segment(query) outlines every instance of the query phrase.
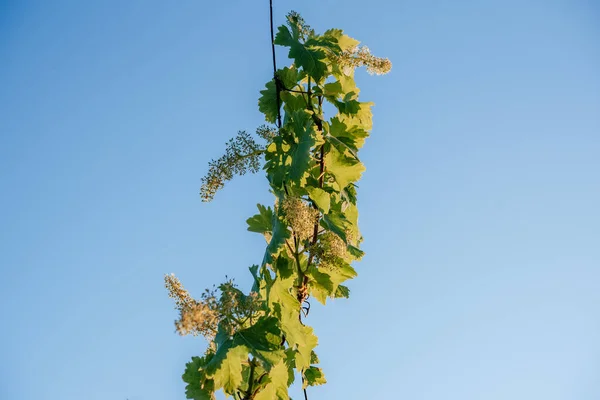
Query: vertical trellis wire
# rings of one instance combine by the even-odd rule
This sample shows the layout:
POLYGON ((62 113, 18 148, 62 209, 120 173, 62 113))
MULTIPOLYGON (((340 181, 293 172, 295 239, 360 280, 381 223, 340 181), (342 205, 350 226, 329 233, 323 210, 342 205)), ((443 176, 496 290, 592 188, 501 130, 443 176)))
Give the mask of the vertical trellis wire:
MULTIPOLYGON (((277 76, 276 55, 275 52, 273 14, 273 0, 269 0, 270 12, 270 26, 271 42, 272 54, 273 70, 274 78, 276 89, 277 117, 277 126, 280 130, 282 125, 281 120, 281 116, 280 109, 281 105, 280 92, 281 88, 279 79, 277 76)), ((305 400, 309 400, 308 399, 306 388, 303 388, 303 391, 305 400)), ((304 375, 301 376, 303 385, 304 387, 304 375)))

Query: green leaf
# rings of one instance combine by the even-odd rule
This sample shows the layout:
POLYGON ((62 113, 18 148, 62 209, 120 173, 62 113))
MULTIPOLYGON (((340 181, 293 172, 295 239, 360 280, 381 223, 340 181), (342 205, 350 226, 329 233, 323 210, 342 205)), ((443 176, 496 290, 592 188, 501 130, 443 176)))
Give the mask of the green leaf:
POLYGON ((270 207, 266 207, 260 204, 257 204, 258 209, 259 213, 250 218, 246 221, 248 225, 248 231, 260 233, 272 232, 273 211, 270 207))
POLYGON ((289 176, 290 181, 299 182, 303 175, 309 168, 312 163, 311 156, 311 148, 315 145, 315 140, 313 136, 313 127, 312 120, 306 111, 300 111, 293 114, 292 119, 292 126, 297 141, 292 147, 290 154, 292 158, 289 176))
POLYGON ((324 214, 326 214, 329 212, 331 199, 330 194, 322 189, 313 187, 306 187, 307 192, 308 192, 310 197, 324 214))
POLYGON ((341 50, 337 42, 337 38, 331 36, 323 35, 317 35, 312 37, 305 42, 305 46, 314 49, 324 50, 325 54, 329 53, 338 54, 342 51, 341 50))
POLYGON ((348 252, 356 259, 359 260, 364 256, 364 252, 358 248, 352 245, 348 245, 347 250, 348 248, 348 252))
POLYGON ((326 54, 323 50, 310 48, 299 42, 295 42, 290 46, 289 57, 294 59, 296 64, 301 67, 307 74, 315 79, 315 81, 320 81, 324 76, 327 69, 327 65, 322 60, 326 58, 326 54))
POLYGON ((215 343, 217 347, 221 347, 226 342, 231 339, 228 329, 227 329, 222 325, 224 324, 219 324, 218 327, 218 331, 215 337, 214 342, 215 343))
POLYGON ((330 268, 317 268, 312 265, 307 274, 309 277, 309 282, 310 294, 314 297, 321 303, 325 305, 328 297, 334 298, 339 297, 346 297, 349 292, 345 287, 339 289, 341 283, 353 278, 357 275, 356 272, 349 264, 343 262, 330 268), (340 291, 338 294, 338 288, 340 291))
POLYGON ((350 147, 354 150, 358 150, 364 143, 365 138, 369 136, 369 133, 363 129, 357 126, 349 126, 344 123, 337 117, 331 119, 329 126, 329 131, 330 135, 340 140, 346 145, 350 147))
POLYGON ((249 269, 253 277, 254 281, 252 288, 252 291, 259 293, 261 298, 266 298, 266 287, 271 278, 266 266, 260 267, 257 265, 252 265, 249 269), (259 267, 261 271, 259 276, 259 267))
POLYGON ((272 367, 268 375, 269 383, 256 395, 255 400, 289 400, 288 389, 288 368, 283 360, 282 360, 272 367))
POLYGON ((332 282, 334 287, 333 293, 337 292, 337 287, 342 283, 357 276, 357 273, 351 265, 346 263, 342 263, 331 269, 327 271, 332 282))
POLYGON ((280 93, 282 99, 285 112, 284 125, 288 122, 290 115, 297 111, 306 109, 306 99, 300 94, 285 91, 280 93))
POLYGON ((316 353, 313 351, 311 354, 311 364, 319 364, 320 362, 318 357, 316 353))
POLYGON ((233 337, 233 343, 237 345, 243 345, 250 349, 253 354, 256 352, 266 352, 278 350, 281 340, 281 332, 277 325, 277 319, 273 317, 263 317, 265 316, 259 318, 257 322, 250 327, 235 333, 233 337))
POLYGON ((249 350, 246 346, 238 345, 238 346, 226 348, 223 352, 217 351, 214 358, 207 366, 206 372, 208 376, 212 378, 216 389, 223 388, 226 393, 233 394, 242 382, 242 363, 248 359, 249 350))
POLYGON ((354 78, 354 73, 353 71, 348 75, 343 73, 339 74, 334 74, 342 86, 342 92, 346 94, 347 97, 350 93, 353 98, 357 98, 360 91, 356 85, 354 78))
POLYGON ((348 221, 343 213, 335 210, 331 210, 328 214, 324 215, 321 221, 323 226, 331 231, 340 237, 345 242, 347 242, 346 231, 350 225, 349 221, 348 221))
POLYGON ((282 136, 275 136, 272 142, 266 149, 265 156, 266 163, 264 168, 267 172, 267 176, 272 187, 275 191, 275 195, 282 194, 283 190, 283 181, 284 181, 287 169, 284 158, 288 155, 285 153, 289 150, 290 146, 284 142, 282 136))
POLYGON ((362 173, 365 169, 364 165, 359 161, 354 158, 348 157, 341 153, 336 147, 332 147, 325 157, 325 164, 327 172, 333 176, 339 187, 338 191, 344 189, 347 185, 360 179, 362 173))
POLYGON ((304 371, 304 377, 303 390, 308 386, 313 386, 322 385, 327 382, 324 375, 322 369, 317 367, 312 366, 304 371))
POLYGON ((330 135, 323 136, 326 141, 333 145, 341 152, 348 152, 357 160, 359 160, 357 152, 356 145, 352 139, 344 137, 338 138, 334 136, 330 135))
POLYGON ((286 225, 284 223, 276 214, 273 214, 272 225, 273 226, 272 233, 272 237, 266 250, 265 255, 263 259, 263 265, 269 263, 270 265, 273 261, 273 258, 278 252, 281 247, 285 242, 285 241, 290 235, 286 225))
POLYGON ((343 285, 339 285, 336 290, 334 296, 336 298, 349 298, 350 291, 348 287, 343 285))
POLYGON ((346 101, 337 101, 333 102, 333 103, 339 111, 340 113, 350 115, 357 114, 361 109, 361 103, 356 100, 350 99, 346 101))
POLYGON ((300 311, 300 303, 290 292, 289 288, 293 286, 294 282, 293 278, 282 279, 282 277, 277 277, 273 282, 269 289, 269 307, 273 307, 275 303, 279 305, 278 313, 281 321, 284 315, 298 318, 297 317, 300 311))
POLYGON ((343 93, 343 89, 341 83, 337 81, 335 82, 328 83, 323 86, 323 95, 328 98, 334 100, 343 93))
MULTIPOLYGON (((284 360, 286 364, 288 371, 288 378, 287 383, 288 387, 292 385, 294 382, 295 378, 295 374, 294 370, 296 366, 296 361, 295 359, 296 351, 288 347, 285 351, 285 356, 284 360)), ((311 354, 314 354, 314 351, 312 351, 311 354)))
POLYGON ((311 296, 315 297, 321 304, 325 305, 327 297, 329 297, 334 291, 334 286, 329 275, 326 273, 322 272, 314 266, 311 266, 306 274, 309 278, 309 284, 310 292, 311 296))
POLYGON ((277 277, 271 287, 269 293, 269 302, 270 308, 274 309, 279 318, 283 332, 289 345, 296 348, 297 352, 296 357, 296 367, 299 371, 310 366, 310 355, 312 351, 318 344, 318 338, 313 334, 313 329, 302 324, 299 319, 300 307, 299 301, 290 293, 288 288, 293 286, 294 278, 283 280, 277 277))
POLYGON ((290 277, 295 274, 294 265, 294 261, 286 257, 282 252, 278 257, 275 263, 275 268, 278 274, 282 279, 286 279, 290 277))
POLYGON ((265 120, 270 123, 275 123, 278 114, 277 95, 275 82, 276 81, 272 80, 266 83, 266 89, 260 91, 261 95, 258 102, 259 107, 259 111, 265 115, 265 120))
POLYGON ((310 356, 311 352, 318 344, 318 339, 314 332, 313 328, 301 324, 299 320, 294 330, 298 332, 298 336, 292 334, 293 330, 289 330, 288 333, 289 337, 293 339, 297 347, 297 352, 295 360, 296 368, 300 371, 310 365, 310 356))
POLYGON ((340 113, 339 116, 340 120, 348 126, 357 126, 361 128, 366 131, 370 131, 372 128, 372 114, 371 107, 375 104, 371 102, 360 102, 358 110, 352 113, 340 113))
POLYGON ((275 37, 274 44, 289 47, 295 42, 297 42, 297 40, 293 38, 293 37, 287 26, 283 25, 278 27, 278 31, 275 37))
POLYGON ((274 41, 275 44, 283 46, 290 47, 288 56, 294 59, 296 65, 300 67, 309 75, 319 82, 324 75, 328 66, 321 60, 326 59, 326 55, 323 50, 306 46, 298 40, 294 38, 292 34, 286 26, 280 26, 274 41))
POLYGON ((283 86, 282 90, 285 89, 294 89, 303 78, 304 77, 304 73, 298 70, 293 66, 289 67, 284 67, 283 69, 279 69, 276 74, 283 86))
POLYGON ((341 29, 329 29, 322 35, 326 37, 331 37, 335 38, 340 49, 343 51, 349 50, 357 46, 360 42, 344 34, 341 29))
MULTIPOLYGON (((249 353, 260 359, 267 369, 280 360, 285 356, 284 352, 280 349, 281 333, 277 325, 277 319, 270 317, 261 317, 255 324, 248 328, 237 332, 230 338, 226 340, 219 345, 215 354, 203 368, 207 376, 213 380, 216 388, 223 388, 230 393, 241 384, 242 376, 242 363, 246 361, 249 353)), ((196 377, 186 370, 188 380, 196 377)), ((186 374, 183 379, 186 380, 186 374)))
POLYGON ((186 388, 186 398, 196 400, 214 400, 214 386, 211 380, 207 380, 202 369, 204 367, 206 360, 204 357, 192 357, 192 361, 186 364, 186 368, 182 377, 183 381, 187 383, 186 388))
POLYGON ((350 50, 357 46, 361 43, 360 42, 346 35, 342 35, 338 40, 338 44, 342 50, 343 51, 350 50))

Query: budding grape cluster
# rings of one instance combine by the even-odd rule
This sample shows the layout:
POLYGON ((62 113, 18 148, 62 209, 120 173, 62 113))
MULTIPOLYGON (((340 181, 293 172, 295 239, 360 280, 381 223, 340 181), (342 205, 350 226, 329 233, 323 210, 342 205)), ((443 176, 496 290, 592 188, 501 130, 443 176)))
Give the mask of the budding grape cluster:
POLYGON ((287 18, 288 24, 292 29, 296 28, 301 38, 304 40, 315 34, 314 30, 308 25, 300 14, 292 10, 287 14, 287 18))
POLYGON ((347 246, 343 239, 336 234, 331 232, 326 232, 319 236, 319 241, 313 246, 311 250, 314 255, 319 267, 326 268, 333 268, 348 256, 347 246))
POLYGON ((349 73, 352 69, 357 68, 365 65, 368 73, 372 75, 374 74, 381 75, 388 73, 391 69, 392 65, 390 59, 377 57, 371 54, 369 48, 365 46, 358 46, 345 51, 335 58, 339 66, 343 69, 345 73, 349 73))
POLYGON ((295 197, 286 197, 281 203, 281 209, 285 219, 291 227, 293 231, 300 240, 309 239, 313 234, 315 225, 317 222, 320 215, 319 211, 311 207, 299 198, 295 197))
POLYGON ((226 181, 231 180, 235 174, 243 175, 249 171, 256 174, 260 169, 260 156, 264 150, 263 147, 255 142, 251 135, 244 131, 240 131, 235 138, 230 139, 227 144, 225 154, 216 160, 209 161, 209 172, 201 179, 202 185, 200 191, 202 201, 207 202, 211 201, 214 197, 217 191, 223 187, 226 181))
POLYGON ((217 299, 216 290, 206 289, 199 300, 194 299, 183 286, 178 278, 172 275, 165 275, 165 285, 171 298, 175 300, 176 307, 180 312, 180 318, 175 323, 177 332, 182 336, 190 334, 195 336, 202 335, 210 342, 214 339, 220 327, 227 335, 232 335, 238 330, 245 327, 261 313, 262 304, 257 293, 253 292, 246 296, 240 291, 232 281, 221 284, 218 289, 222 295, 217 299))

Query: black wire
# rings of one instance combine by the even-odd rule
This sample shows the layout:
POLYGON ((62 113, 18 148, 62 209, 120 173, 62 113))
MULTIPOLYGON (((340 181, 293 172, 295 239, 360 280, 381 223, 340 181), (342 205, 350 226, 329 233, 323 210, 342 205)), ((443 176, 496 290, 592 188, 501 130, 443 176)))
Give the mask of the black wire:
MULTIPOLYGON (((271 37, 272 57, 273 65, 274 77, 276 88, 277 114, 277 125, 280 130, 281 128, 281 117, 280 110, 281 102, 280 95, 281 85, 278 77, 277 76, 276 58, 275 51, 274 35, 273 12, 273 1, 269 0, 270 10, 270 27, 271 37)), ((308 400, 307 392, 305 388, 303 390, 305 400, 308 400)), ((302 383, 304 383, 304 376, 302 376, 302 383)))
POLYGON ((280 93, 280 84, 279 80, 277 76, 276 57, 275 52, 274 33, 273 14, 273 2, 274 1, 270 0, 270 25, 271 39, 272 55, 273 65, 274 77, 276 88, 277 113, 277 125, 280 130, 281 126, 281 121, 280 108, 281 104, 280 93))
MULTIPOLYGON (((308 400, 306 388, 304 388, 303 391, 305 400, 308 400)), ((305 379, 303 375, 302 376, 302 382, 303 386, 304 384, 305 379)))

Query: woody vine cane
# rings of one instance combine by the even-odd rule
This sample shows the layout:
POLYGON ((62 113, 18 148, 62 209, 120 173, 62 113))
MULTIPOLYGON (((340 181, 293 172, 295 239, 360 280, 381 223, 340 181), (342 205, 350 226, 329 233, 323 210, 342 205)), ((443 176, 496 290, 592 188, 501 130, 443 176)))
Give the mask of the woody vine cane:
POLYGON ((370 74, 385 74, 392 68, 389 60, 373 56, 367 48, 338 29, 330 29, 321 34, 316 34, 297 12, 290 12, 284 25, 273 31, 271 6, 271 30, 274 76, 260 93, 258 105, 267 123, 257 128, 254 135, 241 131, 227 143, 225 155, 211 162, 200 191, 203 201, 211 201, 233 176, 264 170, 274 197, 273 207, 258 204, 258 213, 247 220, 248 230, 263 235, 267 243, 262 262, 249 268, 254 280, 253 288, 246 294, 230 280, 194 299, 174 275, 165 275, 165 284, 180 314, 175 324, 179 334, 203 335, 209 343, 204 355, 192 357, 183 374, 187 398, 199 400, 214 399, 218 390, 239 400, 289 399, 289 390, 299 375, 306 399, 308 387, 327 383, 315 351, 318 341, 313 328, 306 325, 304 319, 309 309, 308 299, 313 298, 325 305, 328 299, 349 297, 350 291, 344 283, 357 275, 352 265, 364 255, 359 246, 363 239, 358 229, 357 184, 365 168, 357 155, 372 127, 371 103, 358 101, 359 90, 354 81, 355 69, 364 66, 370 74), (288 47, 291 65, 277 69, 274 45, 288 47), (325 103, 331 104, 332 115, 325 115, 325 103))

